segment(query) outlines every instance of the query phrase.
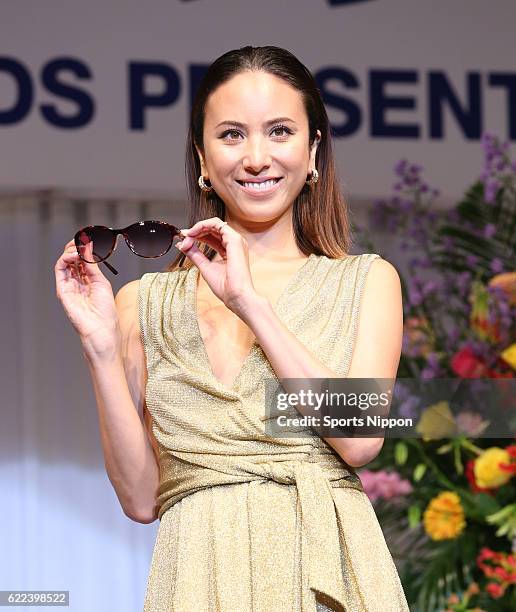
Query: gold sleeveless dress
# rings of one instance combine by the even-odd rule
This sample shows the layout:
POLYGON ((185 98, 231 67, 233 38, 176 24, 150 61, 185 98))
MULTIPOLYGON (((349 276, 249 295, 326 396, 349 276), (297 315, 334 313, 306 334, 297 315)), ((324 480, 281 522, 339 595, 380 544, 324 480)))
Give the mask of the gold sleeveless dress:
MULTIPOLYGON (((158 493, 159 525, 146 590, 143 612, 409 612, 402 585, 375 513, 358 476, 323 439, 308 428, 306 437, 274 438, 264 432, 264 378, 277 378, 261 347, 256 341, 230 389, 213 376, 196 317, 197 266, 188 269, 143 274, 139 286, 139 323, 147 361, 146 405, 152 418, 152 430, 159 446, 160 482, 158 493)), ((312 254, 293 276, 277 302, 275 313, 291 332, 339 377, 347 375, 356 336, 361 295, 369 265, 379 255, 372 253, 337 259, 312 254)))

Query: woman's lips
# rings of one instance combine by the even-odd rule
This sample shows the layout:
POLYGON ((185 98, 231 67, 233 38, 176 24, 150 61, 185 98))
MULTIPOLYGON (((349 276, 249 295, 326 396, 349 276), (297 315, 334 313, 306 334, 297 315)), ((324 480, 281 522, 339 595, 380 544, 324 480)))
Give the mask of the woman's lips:
POLYGON ((261 197, 266 196, 272 193, 277 189, 279 184, 281 183, 282 177, 281 177, 271 186, 267 188, 261 187, 257 188, 244 186, 240 181, 236 181, 242 190, 247 194, 254 197, 261 197))

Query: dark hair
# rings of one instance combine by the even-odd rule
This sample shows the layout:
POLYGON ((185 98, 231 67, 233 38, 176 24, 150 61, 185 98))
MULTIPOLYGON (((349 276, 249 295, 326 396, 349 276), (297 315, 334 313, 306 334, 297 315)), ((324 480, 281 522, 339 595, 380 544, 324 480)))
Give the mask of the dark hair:
MULTIPOLYGON (((225 204, 214 190, 207 193, 201 191, 198 184, 201 168, 196 146, 204 153, 203 134, 206 104, 209 96, 221 85, 236 75, 248 70, 265 72, 280 78, 302 94, 309 125, 309 148, 314 143, 317 129, 322 133, 316 154, 316 167, 319 173, 319 181, 311 187, 305 184, 293 204, 293 226, 297 245, 306 256, 312 253, 325 255, 331 258, 340 258, 346 256, 350 247, 350 230, 347 206, 336 174, 329 120, 319 90, 311 73, 293 54, 286 50, 275 46, 246 46, 226 53, 213 62, 202 79, 196 93, 192 108, 186 147, 185 173, 190 206, 188 228, 200 220, 217 216, 225 221, 225 204)), ((193 264, 183 253, 179 253, 166 269, 171 272, 178 266, 188 268, 193 264)), ((210 260, 217 253, 214 249, 203 243, 200 248, 210 260)))

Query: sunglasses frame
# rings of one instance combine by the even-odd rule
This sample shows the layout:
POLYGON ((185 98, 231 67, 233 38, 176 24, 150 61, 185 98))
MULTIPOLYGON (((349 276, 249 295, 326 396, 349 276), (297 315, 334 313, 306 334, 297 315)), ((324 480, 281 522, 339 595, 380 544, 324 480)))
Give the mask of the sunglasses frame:
POLYGON ((106 261, 113 253, 117 249, 118 235, 122 235, 127 245, 133 254, 145 258, 159 258, 166 254, 170 249, 173 244, 174 236, 182 237, 181 231, 176 226, 172 225, 165 221, 161 220, 148 220, 135 222, 124 228, 113 228, 101 225, 92 225, 86 226, 77 231, 74 237, 74 242, 78 253, 81 260, 88 264, 97 263, 102 263, 114 274, 118 274, 118 271, 106 261), (147 223, 154 223, 166 228, 170 233, 170 243, 167 249, 159 255, 153 256, 148 256, 142 255, 136 252, 131 245, 127 232, 131 227, 141 225, 147 223), (84 260, 80 251, 80 247, 84 246, 80 241, 80 233, 95 228, 100 228, 112 232, 113 238, 113 245, 108 255, 97 262, 89 262, 84 260))

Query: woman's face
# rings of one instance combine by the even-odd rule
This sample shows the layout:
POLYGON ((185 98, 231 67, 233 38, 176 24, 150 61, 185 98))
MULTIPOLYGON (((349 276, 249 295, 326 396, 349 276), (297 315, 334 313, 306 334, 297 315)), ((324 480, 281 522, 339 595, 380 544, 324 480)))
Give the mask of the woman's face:
POLYGON ((303 187, 308 175, 315 166, 315 154, 321 135, 319 129, 314 144, 309 148, 308 118, 299 92, 279 78, 264 72, 246 71, 235 76, 215 90, 207 99, 204 127, 204 159, 198 148, 203 176, 210 181, 214 189, 225 204, 232 218, 261 222, 273 220, 289 209, 303 187))

